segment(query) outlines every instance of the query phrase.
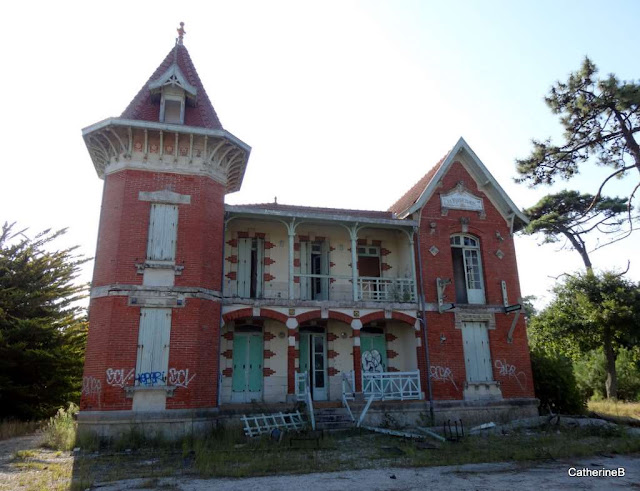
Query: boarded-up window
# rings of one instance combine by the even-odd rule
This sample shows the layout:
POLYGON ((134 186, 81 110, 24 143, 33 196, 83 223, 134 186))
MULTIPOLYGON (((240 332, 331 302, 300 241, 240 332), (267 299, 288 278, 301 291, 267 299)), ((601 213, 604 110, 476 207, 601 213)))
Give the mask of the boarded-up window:
POLYGON ((178 206, 174 205, 153 203, 151 207, 147 254, 147 260, 168 261, 175 261, 175 254, 178 216, 178 206))
POLYGON ((488 333, 487 327, 485 323, 477 322, 464 322, 462 329, 463 348, 465 359, 465 364, 467 379, 468 382, 485 382, 493 380, 488 333))
POLYGON ((141 312, 139 332, 136 371, 136 383, 143 386, 166 385, 168 366, 171 320, 171 309, 142 308, 141 312))

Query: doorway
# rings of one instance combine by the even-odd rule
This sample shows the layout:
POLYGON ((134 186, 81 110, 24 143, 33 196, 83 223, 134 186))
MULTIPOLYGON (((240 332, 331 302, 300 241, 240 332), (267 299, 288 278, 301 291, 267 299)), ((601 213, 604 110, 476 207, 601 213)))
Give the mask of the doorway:
POLYGON ((320 401, 328 400, 327 358, 326 353, 326 335, 324 331, 321 332, 300 332, 300 372, 307 372, 308 376, 308 381, 313 400, 320 401))
POLYGON ((233 340, 233 361, 232 384, 232 402, 243 403, 262 400, 263 374, 263 336, 260 328, 247 326, 236 329, 233 340))

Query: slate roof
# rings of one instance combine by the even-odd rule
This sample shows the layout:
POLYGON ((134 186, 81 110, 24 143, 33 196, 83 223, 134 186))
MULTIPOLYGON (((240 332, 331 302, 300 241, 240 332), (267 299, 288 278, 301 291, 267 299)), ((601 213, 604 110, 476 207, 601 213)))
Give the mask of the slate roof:
POLYGON ((199 77, 186 47, 180 44, 176 44, 141 89, 122 114, 121 118, 128 119, 159 122, 160 103, 152 101, 149 83, 157 79, 167 71, 175 61, 189 83, 197 88, 197 101, 195 106, 187 104, 185 108, 185 114, 184 125, 219 130, 223 128, 199 77))
POLYGON ((437 164, 433 167, 413 186, 399 199, 389 207, 388 211, 397 214, 399 214, 410 208, 415 203, 416 203, 429 183, 433 178, 441 166, 448 156, 450 152, 447 152, 437 164))

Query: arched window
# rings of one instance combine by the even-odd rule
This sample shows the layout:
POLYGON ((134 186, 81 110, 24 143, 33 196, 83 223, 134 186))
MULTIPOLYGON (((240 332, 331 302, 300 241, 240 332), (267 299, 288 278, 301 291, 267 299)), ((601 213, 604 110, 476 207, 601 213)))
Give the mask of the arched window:
POLYGON ((450 237, 454 276, 453 280, 456 294, 456 303, 465 304, 485 304, 484 285, 480 255, 480 247, 479 240, 475 237, 459 234, 450 237))

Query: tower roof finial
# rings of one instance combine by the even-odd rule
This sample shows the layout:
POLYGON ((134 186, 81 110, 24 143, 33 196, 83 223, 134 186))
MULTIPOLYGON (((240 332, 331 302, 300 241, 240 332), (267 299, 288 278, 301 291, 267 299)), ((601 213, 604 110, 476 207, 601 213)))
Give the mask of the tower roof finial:
POLYGON ((180 26, 177 30, 178 34, 177 44, 182 45, 183 43, 183 39, 186 32, 184 29, 184 22, 180 22, 180 26))

